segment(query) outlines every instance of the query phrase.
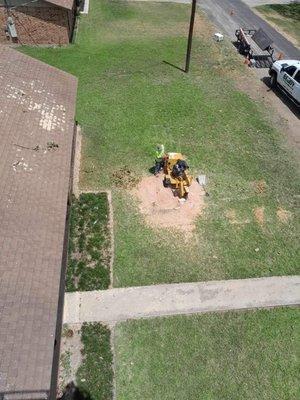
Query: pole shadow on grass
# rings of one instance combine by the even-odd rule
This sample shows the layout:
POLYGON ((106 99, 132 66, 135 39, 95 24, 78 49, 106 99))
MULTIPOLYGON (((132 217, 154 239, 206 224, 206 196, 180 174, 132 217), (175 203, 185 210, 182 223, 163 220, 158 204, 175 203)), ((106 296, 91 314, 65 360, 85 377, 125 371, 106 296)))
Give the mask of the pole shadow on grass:
POLYGON ((79 388, 75 386, 74 382, 72 382, 67 385, 65 390, 63 394, 59 399, 60 400, 91 400, 91 398, 88 393, 83 393, 79 388))
POLYGON ((183 72, 186 72, 185 69, 182 68, 171 63, 167 61, 163 60, 163 63, 170 66, 183 72))

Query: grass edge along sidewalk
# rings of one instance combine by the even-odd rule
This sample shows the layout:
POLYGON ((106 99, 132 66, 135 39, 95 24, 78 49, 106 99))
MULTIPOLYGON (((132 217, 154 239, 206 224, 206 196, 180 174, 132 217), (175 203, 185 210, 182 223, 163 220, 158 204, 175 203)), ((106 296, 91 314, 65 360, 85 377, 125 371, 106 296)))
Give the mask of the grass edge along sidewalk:
POLYGON ((78 324, 74 325, 64 324, 63 349, 60 359, 60 368, 58 392, 58 397, 64 399, 109 400, 113 399, 114 378, 112 344, 112 333, 109 327, 100 323, 84 323, 81 325, 78 324))
MULTIPOLYGON (((274 309, 243 311, 229 311, 222 313, 210 313, 203 315, 178 316, 128 321, 117 324, 114 328, 114 345, 116 368, 116 400, 152 400, 156 398, 167 400, 178 398, 182 400, 197 400, 200 396, 214 400, 224 399, 249 400, 292 400, 296 399, 297 383, 297 364, 296 351, 300 309, 293 307, 284 307, 274 309)), ((97 323, 85 323, 82 327, 81 335, 83 361, 76 374, 76 386, 79 393, 88 399, 111 400, 113 395, 113 357, 111 349, 111 333, 108 327, 97 323)))
POLYGON ((215 313, 193 316, 181 316, 131 321, 118 324, 115 333, 116 371, 117 400, 151 400, 155 399, 166 400, 195 400, 202 399, 221 400, 296 400, 298 383, 296 348, 299 337, 299 308, 288 308, 235 312, 215 313))

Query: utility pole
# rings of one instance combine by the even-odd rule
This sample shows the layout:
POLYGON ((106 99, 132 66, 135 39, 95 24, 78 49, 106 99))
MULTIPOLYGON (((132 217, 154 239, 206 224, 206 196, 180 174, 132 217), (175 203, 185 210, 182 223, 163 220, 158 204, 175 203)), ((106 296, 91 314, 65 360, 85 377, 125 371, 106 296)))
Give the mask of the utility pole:
POLYGON ((7 0, 4 0, 4 4, 7 12, 8 15, 9 13, 9 5, 7 0))
POLYGON ((189 32, 187 48, 186 59, 185 69, 184 72, 187 73, 189 72, 190 60, 192 45, 193 34, 194 24, 195 17, 196 5, 197 0, 192 0, 192 4, 190 21, 189 32))

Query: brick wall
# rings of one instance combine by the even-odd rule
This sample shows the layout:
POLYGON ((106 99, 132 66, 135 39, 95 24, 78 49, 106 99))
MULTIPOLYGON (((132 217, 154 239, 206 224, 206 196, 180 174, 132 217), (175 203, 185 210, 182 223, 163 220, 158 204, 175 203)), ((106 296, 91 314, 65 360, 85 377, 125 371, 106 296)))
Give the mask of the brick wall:
MULTIPOLYGON (((48 45, 55 44, 68 44, 72 33, 71 30, 74 25, 69 22, 73 20, 74 16, 73 12, 62 8, 53 6, 45 7, 34 7, 21 7, 11 10, 11 15, 13 18, 18 35, 18 43, 23 44, 37 45, 40 44, 48 45)), ((1 44, 9 42, 5 34, 5 30, 7 19, 7 13, 4 7, 0 7, 0 42, 1 44)))

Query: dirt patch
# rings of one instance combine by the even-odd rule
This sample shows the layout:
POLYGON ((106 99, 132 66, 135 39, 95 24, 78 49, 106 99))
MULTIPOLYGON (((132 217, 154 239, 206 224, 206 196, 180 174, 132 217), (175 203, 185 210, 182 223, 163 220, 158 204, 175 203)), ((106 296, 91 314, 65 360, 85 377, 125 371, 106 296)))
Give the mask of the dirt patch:
POLYGON ((280 207, 277 210, 276 215, 277 213, 277 217, 281 222, 285 223, 289 223, 288 222, 292 215, 291 212, 284 209, 280 207))
POLYGON ((257 194, 263 194, 265 193, 267 188, 267 184, 266 184, 265 180, 260 180, 258 181, 254 181, 252 184, 254 189, 257 194))
POLYGON ((226 218, 229 220, 230 224, 237 224, 238 222, 236 217, 236 213, 235 210, 229 209, 231 210, 227 210, 225 213, 226 218))
POLYGON ((278 89, 272 90, 269 86, 269 79, 263 69, 245 67, 246 70, 242 73, 239 71, 234 71, 231 78, 233 81, 236 88, 245 93, 253 100, 259 104, 262 103, 266 106, 268 113, 265 113, 265 116, 275 129, 281 132, 286 137, 287 141, 294 149, 299 151, 300 147, 299 132, 300 123, 299 122, 299 112, 295 106, 278 89))
POLYGON ((138 182, 138 177, 126 166, 124 166, 112 173, 112 180, 115 186, 126 189, 129 189, 135 187, 138 182))
POLYGON ((81 338, 81 325, 71 324, 67 325, 64 325, 62 333, 59 368, 58 381, 57 396, 59 399, 62 395, 67 385, 72 382, 76 382, 76 373, 82 361, 82 356, 81 351, 82 347, 81 338))
POLYGON ((238 219, 236 215, 236 211, 233 209, 229 209, 225 211, 225 216, 228 220, 231 225, 235 225, 242 226, 246 224, 250 223, 249 219, 243 219, 245 220, 238 219))
POLYGON ((193 181, 191 186, 188 200, 184 202, 181 202, 178 197, 174 196, 171 189, 163 186, 162 175, 158 177, 152 176, 143 178, 133 192, 140 202, 139 207, 141 212, 145 217, 148 224, 154 227, 173 228, 189 233, 194 229, 195 220, 202 212, 204 205, 204 200, 205 192, 196 181, 193 181))
POLYGON ((265 210, 264 207, 257 207, 253 210, 254 216, 256 220, 259 224, 259 225, 263 226, 265 221, 264 210, 265 210))

